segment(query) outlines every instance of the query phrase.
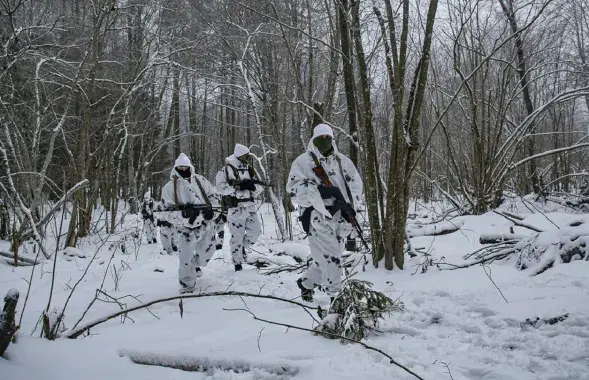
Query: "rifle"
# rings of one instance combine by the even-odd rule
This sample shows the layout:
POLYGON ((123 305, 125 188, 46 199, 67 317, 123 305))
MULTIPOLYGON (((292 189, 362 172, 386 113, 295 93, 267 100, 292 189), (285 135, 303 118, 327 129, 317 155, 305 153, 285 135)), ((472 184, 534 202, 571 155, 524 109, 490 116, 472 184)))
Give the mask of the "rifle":
POLYGON ((244 179, 242 180, 229 180, 228 182, 230 186, 235 186, 240 184, 246 181, 251 181, 252 183, 260 185, 266 187, 274 187, 273 185, 262 181, 257 179, 244 179))
MULTIPOLYGON (((325 170, 316 157, 313 154, 313 158, 316 166, 312 169, 314 173, 318 176, 324 186, 331 188, 335 187, 329 178, 325 170)), ((355 216, 351 214, 346 213, 347 218, 344 217, 353 227, 356 231, 364 247, 369 251, 368 245, 363 236, 362 230, 355 216)), ((335 197, 336 201, 347 203, 340 190, 335 197)))
POLYGON ((260 180, 254 179, 250 180, 255 184, 257 184, 266 187, 275 187, 272 184, 266 183, 260 180))
POLYGON ((161 209, 161 208, 154 210, 154 214, 159 213, 165 213, 180 212, 182 218, 187 219, 189 224, 191 225, 195 222, 197 217, 200 216, 201 212, 204 210, 212 209, 214 211, 221 212, 223 207, 215 207, 204 204, 194 205, 196 204, 183 204, 161 209))

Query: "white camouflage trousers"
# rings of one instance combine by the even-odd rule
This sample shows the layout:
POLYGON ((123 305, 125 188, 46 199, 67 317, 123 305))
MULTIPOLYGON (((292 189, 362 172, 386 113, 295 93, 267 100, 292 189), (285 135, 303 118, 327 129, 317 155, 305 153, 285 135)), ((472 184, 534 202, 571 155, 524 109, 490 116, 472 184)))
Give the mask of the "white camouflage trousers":
POLYGON ((222 247, 224 242, 224 228, 225 222, 222 220, 220 220, 216 222, 215 227, 216 249, 218 250, 223 248, 222 247))
POLYGON ((175 228, 170 227, 161 225, 160 228, 160 235, 163 249, 168 255, 172 255, 176 252, 178 252, 177 239, 177 232, 175 228))
POLYGON ((312 289, 316 286, 322 285, 330 296, 333 296, 341 290, 342 274, 342 257, 345 247, 346 238, 352 232, 352 226, 341 217, 341 211, 335 213, 332 219, 328 219, 315 210, 312 210, 309 235, 309 244, 311 252, 312 261, 308 269, 301 277, 303 286, 308 289, 312 289))
POLYGON ((143 229, 146 235, 147 243, 149 244, 156 243, 156 236, 157 232, 155 224, 151 219, 144 219, 143 229))
POLYGON ((215 239, 214 232, 215 230, 213 222, 207 221, 203 221, 202 225, 194 229, 190 229, 182 227, 177 228, 178 236, 179 260, 179 282, 185 288, 194 288, 198 277, 202 276, 201 266, 206 266, 215 252, 215 239))
POLYGON ((255 210, 247 207, 237 207, 229 209, 227 217, 229 230, 231 234, 230 243, 230 250, 234 264, 243 264, 246 258, 244 252, 244 248, 248 248, 256 242, 261 233, 261 226, 259 218, 255 210))

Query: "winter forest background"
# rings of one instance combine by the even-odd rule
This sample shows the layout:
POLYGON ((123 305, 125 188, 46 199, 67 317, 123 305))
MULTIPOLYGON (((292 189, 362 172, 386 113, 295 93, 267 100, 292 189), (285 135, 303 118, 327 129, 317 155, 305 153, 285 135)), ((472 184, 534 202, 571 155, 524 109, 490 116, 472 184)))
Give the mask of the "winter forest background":
MULTIPOLYGON (((190 155, 198 171, 212 180, 236 142, 245 143, 257 154, 266 179, 275 185, 276 196, 289 206, 284 186, 291 161, 305 149, 314 121, 323 119, 336 128, 338 147, 356 161, 365 181, 368 214, 377 257, 387 253, 385 267, 393 268, 393 251, 402 252, 408 198, 451 200, 464 213, 480 214, 498 205, 506 194, 577 193, 585 177, 589 94, 589 66, 586 47, 589 42, 589 3, 585 0, 548 0, 357 1, 351 0, 225 1, 3 0, 0 4, 2 17, 0 86, 2 130, 0 180, 3 212, 14 216, 22 226, 43 220, 47 202, 56 202, 75 185, 87 179, 89 184, 73 198, 74 213, 66 236, 69 247, 89 232, 91 211, 99 202, 112 212, 123 201, 135 209, 148 189, 157 197, 166 181, 173 159, 182 151, 190 155)), ((15 233, 13 219, 2 227, 3 237, 15 233)), ((286 222, 283 238, 293 236, 286 222)), ((396 254, 397 265, 402 266, 402 254, 396 254)))
MULTIPOLYGON (((132 371, 113 354, 120 349, 162 349, 167 355, 157 357, 130 350, 118 352, 135 362, 186 365, 175 353, 201 354, 192 367, 223 368, 215 379, 274 379, 278 377, 225 377, 227 369, 260 368, 266 372, 287 371, 277 378, 339 378, 423 378, 398 368, 387 352, 428 379, 575 380, 589 378, 588 328, 589 200, 589 0, 0 0, 0 293, 18 305, 19 343, 11 345, 0 367, 15 378, 45 378, 46 369, 57 378, 104 379, 102 364, 132 371), (291 162, 306 149, 313 127, 321 121, 334 127, 338 149, 353 159, 365 184, 365 205, 358 217, 371 251, 346 249, 346 268, 391 299, 382 302, 394 316, 377 329, 367 327, 355 308, 338 305, 348 318, 338 326, 355 337, 380 333, 349 350, 307 333, 316 327, 316 308, 293 301, 299 292, 294 283, 308 256, 308 246, 285 187, 291 162), (158 200, 179 152, 189 155, 197 171, 212 181, 237 142, 250 147, 263 180, 270 183, 259 209, 264 233, 249 255, 251 266, 239 274, 227 270, 229 251, 219 250, 204 271, 203 287, 231 299, 206 298, 170 304, 168 296, 176 295, 178 259, 142 242, 140 207, 146 191, 158 200), (304 335, 261 323, 255 315, 303 327, 304 335), (43 336, 61 349, 49 349, 29 336, 43 336), (235 307, 251 313, 236 324, 235 307), (57 338, 90 338, 74 346, 57 338)), ((0 313, 0 356, 16 327, 0 313)), ((134 367, 131 378, 161 379, 160 372, 134 367)), ((352 286, 350 302, 361 298, 352 286)))

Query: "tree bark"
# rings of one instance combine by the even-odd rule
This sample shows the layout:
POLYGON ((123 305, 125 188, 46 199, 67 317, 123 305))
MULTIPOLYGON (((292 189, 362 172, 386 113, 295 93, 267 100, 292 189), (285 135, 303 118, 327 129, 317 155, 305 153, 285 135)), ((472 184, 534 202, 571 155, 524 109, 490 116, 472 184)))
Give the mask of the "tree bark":
POLYGON ((10 289, 4 298, 4 305, 2 313, 0 315, 0 356, 3 356, 5 352, 12 340, 14 335, 18 329, 15 322, 16 308, 19 297, 19 292, 15 289, 10 289))

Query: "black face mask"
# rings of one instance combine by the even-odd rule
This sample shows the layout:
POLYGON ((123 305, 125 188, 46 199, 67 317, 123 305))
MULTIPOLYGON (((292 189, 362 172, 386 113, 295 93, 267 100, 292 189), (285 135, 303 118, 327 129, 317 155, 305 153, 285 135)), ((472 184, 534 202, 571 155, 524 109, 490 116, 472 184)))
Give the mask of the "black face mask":
POLYGON ((246 165, 252 165, 253 159, 253 158, 251 155, 247 154, 245 155, 243 155, 239 157, 238 156, 238 160, 242 163, 246 165))
POLYGON ((333 152, 333 147, 332 143, 333 139, 330 137, 318 137, 313 140, 314 144, 322 155, 326 157, 327 156, 333 152))
POLYGON ((190 168, 183 170, 181 170, 177 168, 175 170, 182 178, 186 179, 190 179, 191 175, 191 171, 190 168))

